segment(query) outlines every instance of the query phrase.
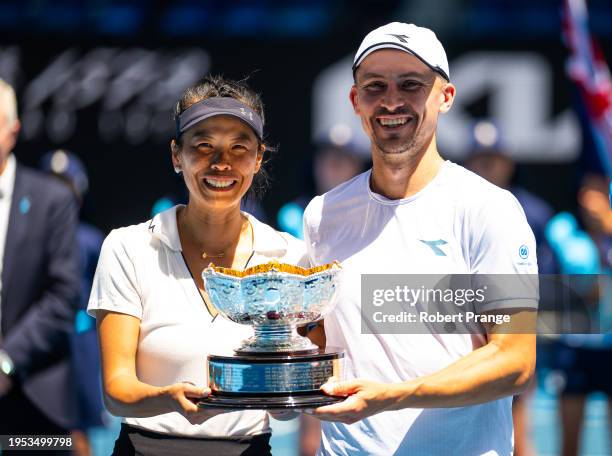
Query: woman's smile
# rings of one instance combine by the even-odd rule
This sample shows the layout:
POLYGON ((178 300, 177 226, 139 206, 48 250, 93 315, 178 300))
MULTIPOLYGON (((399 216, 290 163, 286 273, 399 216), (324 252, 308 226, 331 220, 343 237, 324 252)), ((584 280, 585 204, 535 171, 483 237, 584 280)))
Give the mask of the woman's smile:
POLYGON ((234 178, 217 176, 208 176, 204 177, 203 181, 206 187, 214 191, 226 191, 230 190, 235 187, 238 180, 234 178))

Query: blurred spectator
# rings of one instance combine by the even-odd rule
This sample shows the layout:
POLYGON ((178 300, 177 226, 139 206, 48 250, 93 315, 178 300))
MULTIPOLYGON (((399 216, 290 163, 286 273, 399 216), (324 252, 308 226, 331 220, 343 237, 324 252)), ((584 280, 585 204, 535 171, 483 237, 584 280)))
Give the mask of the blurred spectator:
POLYGON ((17 116, 15 93, 12 88, 0 79, 0 319, 0 435, 46 434, 66 435, 73 424, 76 413, 70 371, 70 359, 69 336, 72 331, 79 290, 76 242, 77 208, 74 197, 66 187, 52 178, 18 164, 12 152, 21 126, 17 116))
POLYGON ((609 271, 612 264, 612 212, 608 196, 609 178, 595 174, 589 174, 584 178, 581 186, 578 192, 578 202, 581 218, 587 232, 591 237, 597 247, 602 259, 602 266, 609 271))
POLYGON ((153 217, 158 214, 180 203, 173 195, 166 194, 156 200, 153 205, 150 212, 150 216, 153 217))
POLYGON ((504 148, 502 135, 498 128, 492 123, 487 121, 482 121, 475 124, 473 131, 473 148, 468 155, 464 163, 465 167, 486 179, 490 182, 502 188, 509 190, 517 199, 523 208, 528 222, 536 238, 538 266, 539 273, 544 274, 558 272, 552 252, 544 234, 546 225, 553 214, 553 210, 545 201, 518 185, 512 185, 515 174, 515 164, 508 152, 504 148))
MULTIPOLYGON (((479 175, 495 185, 508 190, 515 196, 523 208, 529 225, 534 233, 536 240, 538 267, 540 273, 555 273, 555 265, 553 255, 544 235, 544 231, 547 223, 553 215, 553 210, 546 202, 521 187, 512 184, 515 173, 515 164, 509 154, 504 150, 500 133, 498 129, 492 122, 482 121, 475 124, 473 131, 473 147, 464 163, 465 167, 479 175)), ((522 395, 514 397, 513 404, 514 444, 515 456, 531 456, 535 454, 529 435, 527 397, 533 390, 533 385, 530 390, 522 395)))
MULTIPOLYGON (((612 305, 612 294, 610 289, 599 289, 609 283, 609 279, 612 268, 612 211, 609 206, 608 197, 609 180, 600 175, 590 174, 584 178, 578 192, 578 207, 583 229, 578 225, 578 221, 569 213, 558 214, 548 224, 546 233, 564 274, 600 274, 601 278, 594 282, 599 286, 594 294, 591 289, 584 292, 585 296, 593 305, 599 307, 597 313, 605 324, 605 317, 609 318, 612 305)), ((579 455, 581 433, 587 396, 594 392, 601 392, 607 396, 609 408, 612 415, 612 349, 612 334, 601 331, 601 334, 566 334, 560 337, 555 347, 553 373, 559 378, 560 410, 563 435, 561 455, 566 456, 579 455)))
POLYGON ((364 171, 369 160, 369 149, 363 150, 357 142, 350 140, 353 136, 350 130, 340 138, 336 133, 338 128, 331 128, 330 134, 320 140, 317 145, 312 164, 312 173, 306 177, 311 178, 313 182, 304 182, 302 187, 305 189, 304 193, 288 203, 282 206, 277 215, 277 223, 280 229, 303 240, 302 222, 304 209, 314 196, 322 194, 359 174, 364 171))
MULTIPOLYGON (((73 439, 73 453, 79 456, 89 456, 91 452, 86 430, 104 424, 103 418, 104 410, 102 399, 99 352, 95 327, 95 319, 86 314, 86 310, 94 274, 104 236, 96 227, 80 221, 77 230, 77 239, 79 251, 79 270, 81 274, 81 285, 78 310, 75 321, 75 331, 71 337, 72 367, 75 378, 75 392, 77 399, 78 413, 77 420, 71 432, 73 439)), ((41 169, 59 178, 68 185, 81 207, 88 188, 88 178, 86 170, 80 159, 72 153, 61 149, 49 152, 42 157, 40 165, 41 169)))

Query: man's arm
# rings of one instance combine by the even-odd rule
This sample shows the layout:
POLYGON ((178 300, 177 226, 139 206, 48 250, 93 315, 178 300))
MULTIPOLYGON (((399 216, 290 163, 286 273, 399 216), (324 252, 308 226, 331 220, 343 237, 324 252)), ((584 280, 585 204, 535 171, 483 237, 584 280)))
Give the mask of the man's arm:
MULTIPOLYGON (((407 382, 411 386, 400 395, 397 402, 391 409, 410 407, 419 408, 446 407, 458 407, 477 404, 520 393, 526 388, 535 370, 536 352, 536 334, 514 334, 499 331, 499 327, 490 336, 487 344, 445 368, 431 375, 407 382)), ((534 312, 522 312, 513 316, 513 319, 526 321, 533 317, 534 312)))
POLYGON ((328 383, 321 388, 324 392, 331 395, 350 396, 341 403, 316 409, 313 413, 318 419, 352 423, 379 412, 407 408, 435 408, 468 406, 486 402, 520 393, 526 388, 534 372, 536 355, 536 334, 523 334, 515 328, 523 329, 533 327, 535 319, 535 311, 522 311, 512 315, 511 323, 492 326, 488 333, 488 343, 436 373, 401 383, 389 384, 358 379, 353 381, 328 383))
MULTIPOLYGON (((58 348, 67 345, 67 335, 73 326, 79 292, 78 255, 76 239, 77 217, 77 203, 67 190, 59 194, 49 209, 45 245, 39 246, 46 251, 47 268, 44 280, 45 286, 38 300, 31 305, 29 309, 5 338, 3 348, 12 359, 17 374, 22 377, 54 358, 58 348)), ((20 271, 19 274, 26 274, 30 271, 20 271)))

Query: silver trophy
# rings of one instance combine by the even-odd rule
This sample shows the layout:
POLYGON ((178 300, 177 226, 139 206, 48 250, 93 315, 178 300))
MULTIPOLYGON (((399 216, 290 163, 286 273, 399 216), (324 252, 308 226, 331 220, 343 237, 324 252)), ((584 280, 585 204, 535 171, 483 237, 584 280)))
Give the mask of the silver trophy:
POLYGON ((271 409, 286 408, 310 408, 337 402, 344 399, 325 395, 318 389, 330 377, 342 378, 342 362, 344 355, 342 351, 329 348, 320 349, 306 338, 298 334, 296 327, 319 321, 334 307, 340 266, 337 262, 308 269, 292 265, 271 262, 240 271, 210 265, 202 272, 205 288, 212 304, 222 316, 236 323, 254 326, 254 335, 246 340, 229 355, 209 355, 207 361, 208 379, 212 394, 203 400, 202 404, 219 407, 271 409))

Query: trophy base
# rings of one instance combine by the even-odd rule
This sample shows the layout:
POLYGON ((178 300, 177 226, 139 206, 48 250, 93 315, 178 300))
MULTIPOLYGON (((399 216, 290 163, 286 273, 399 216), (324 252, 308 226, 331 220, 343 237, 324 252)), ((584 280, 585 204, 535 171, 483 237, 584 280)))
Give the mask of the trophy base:
POLYGON ((314 408, 337 403, 343 401, 347 397, 333 396, 329 396, 322 393, 317 393, 310 395, 289 395, 270 397, 266 397, 224 396, 213 393, 199 402, 197 406, 204 407, 209 407, 233 409, 262 409, 267 410, 290 409, 305 409, 314 408))
POLYGON ((298 409, 313 408, 340 402, 346 398, 325 395, 319 388, 331 377, 343 379, 342 364, 344 356, 343 350, 328 348, 313 352, 282 353, 278 352, 250 354, 236 353, 228 356, 218 355, 209 355, 207 360, 208 382, 212 392, 199 405, 235 409, 298 409))

